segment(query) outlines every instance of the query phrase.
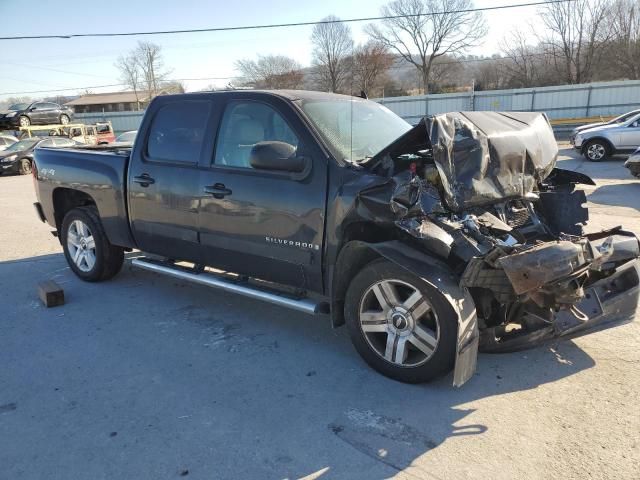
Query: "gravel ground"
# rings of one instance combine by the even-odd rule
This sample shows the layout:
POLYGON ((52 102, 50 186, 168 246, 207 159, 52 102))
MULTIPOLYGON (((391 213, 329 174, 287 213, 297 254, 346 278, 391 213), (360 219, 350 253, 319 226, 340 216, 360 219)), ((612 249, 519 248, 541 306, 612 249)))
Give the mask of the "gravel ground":
MULTIPOLYGON (((411 386, 390 381, 367 368, 351 346, 344 329, 332 330, 327 319, 313 317, 125 267, 115 280, 98 285, 77 280, 67 268, 58 242, 37 219, 31 205, 34 199, 31 177, 0 177, 0 202, 3 214, 0 242, 0 479, 90 479, 337 478, 360 479, 395 478, 544 479, 637 479, 640 471, 638 393, 640 389, 640 325, 637 321, 575 339, 519 353, 480 356, 477 374, 461 389, 453 389, 450 376, 429 385, 411 386), (37 299, 36 282, 52 277, 66 289, 67 305, 45 310, 37 299)), ((596 164, 581 161, 565 144, 560 165, 594 176, 599 186, 588 189, 592 218, 591 231, 622 224, 640 234, 640 181, 632 179, 619 160, 596 164)))

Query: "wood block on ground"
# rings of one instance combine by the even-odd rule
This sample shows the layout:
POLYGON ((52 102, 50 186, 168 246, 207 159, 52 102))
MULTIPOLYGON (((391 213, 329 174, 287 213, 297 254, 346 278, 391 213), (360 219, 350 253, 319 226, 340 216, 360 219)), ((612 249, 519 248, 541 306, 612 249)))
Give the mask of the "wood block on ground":
POLYGON ((39 297, 46 307, 53 307, 65 304, 64 303, 64 290, 55 282, 51 280, 47 280, 39 283, 38 288, 39 297))

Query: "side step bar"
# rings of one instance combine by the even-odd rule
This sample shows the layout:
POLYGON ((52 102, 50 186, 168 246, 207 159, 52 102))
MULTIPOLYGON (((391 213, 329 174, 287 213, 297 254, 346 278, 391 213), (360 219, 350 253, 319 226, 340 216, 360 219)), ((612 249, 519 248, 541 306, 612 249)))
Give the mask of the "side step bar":
POLYGON ((298 299, 282 294, 264 290, 253 286, 239 284, 208 272, 194 273, 174 265, 170 265, 158 263, 145 258, 134 258, 131 262, 132 266, 153 272, 167 275, 176 278, 242 295, 303 312, 309 314, 328 313, 328 304, 325 302, 312 300, 308 298, 298 299))

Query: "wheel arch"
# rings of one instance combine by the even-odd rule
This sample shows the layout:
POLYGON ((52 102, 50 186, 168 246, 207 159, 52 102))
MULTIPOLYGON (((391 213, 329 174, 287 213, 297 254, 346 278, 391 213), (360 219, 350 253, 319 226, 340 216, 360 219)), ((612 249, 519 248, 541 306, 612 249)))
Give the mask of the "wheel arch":
POLYGON ((65 187, 58 187, 53 190, 52 195, 54 211, 54 216, 56 229, 60 232, 65 215, 74 208, 86 206, 96 206, 96 202, 90 195, 85 192, 65 187))

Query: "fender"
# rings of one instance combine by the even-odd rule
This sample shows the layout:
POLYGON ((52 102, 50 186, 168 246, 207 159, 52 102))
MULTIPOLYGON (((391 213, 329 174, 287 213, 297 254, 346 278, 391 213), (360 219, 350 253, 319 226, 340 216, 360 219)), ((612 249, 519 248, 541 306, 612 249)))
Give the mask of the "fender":
POLYGON ((474 302, 467 289, 459 286, 459 279, 444 262, 438 260, 396 240, 376 243, 357 242, 359 247, 372 251, 419 277, 425 282, 442 294, 451 306, 457 317, 458 323, 458 331, 453 385, 457 387, 461 386, 472 377, 476 368, 479 339, 478 321, 474 302))

